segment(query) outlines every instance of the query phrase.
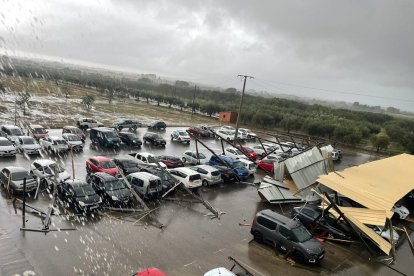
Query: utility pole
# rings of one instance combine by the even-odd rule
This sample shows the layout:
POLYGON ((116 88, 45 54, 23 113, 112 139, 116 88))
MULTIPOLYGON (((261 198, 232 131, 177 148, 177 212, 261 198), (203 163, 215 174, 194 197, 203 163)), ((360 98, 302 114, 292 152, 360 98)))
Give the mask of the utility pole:
POLYGON ((15 112, 14 113, 14 124, 17 125, 17 103, 16 105, 17 100, 17 96, 15 97, 14 106, 15 111, 14 109, 15 112))
POLYGON ((251 79, 255 77, 252 76, 244 75, 238 75, 238 77, 244 78, 242 94, 241 95, 241 99, 240 101, 238 113, 236 123, 236 128, 235 139, 236 141, 238 137, 239 121, 239 120, 241 116, 242 105, 244 96, 246 83, 246 79, 249 78, 251 79))
POLYGON ((195 96, 197 87, 195 84, 194 89, 192 103, 192 114, 196 113, 195 112, 195 108, 194 106, 195 100, 195 96))

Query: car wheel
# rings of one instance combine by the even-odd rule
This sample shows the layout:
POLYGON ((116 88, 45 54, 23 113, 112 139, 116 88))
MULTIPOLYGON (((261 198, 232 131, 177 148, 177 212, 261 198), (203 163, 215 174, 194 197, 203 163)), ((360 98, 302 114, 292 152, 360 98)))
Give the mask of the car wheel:
POLYGON ((187 158, 183 157, 182 158, 183 163, 186 163, 186 159, 187 158))
POLYGON ((203 180, 202 183, 203 186, 206 187, 208 186, 208 181, 207 180, 203 180))
POLYGON ((263 238, 262 234, 258 231, 255 231, 253 234, 254 240, 259 243, 262 243, 263 242, 263 238))
POLYGON ((303 255, 304 254, 298 251, 297 251, 295 252, 294 252, 293 256, 296 262, 297 260, 297 262, 302 264, 305 263, 305 256, 303 255))

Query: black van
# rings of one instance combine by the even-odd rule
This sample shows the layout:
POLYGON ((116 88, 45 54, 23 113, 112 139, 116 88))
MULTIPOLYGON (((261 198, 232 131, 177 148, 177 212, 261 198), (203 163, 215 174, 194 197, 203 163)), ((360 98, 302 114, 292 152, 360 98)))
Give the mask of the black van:
POLYGON ((90 138, 92 143, 103 147, 112 148, 119 148, 121 143, 121 141, 116 132, 114 129, 103 127, 99 127, 97 128, 92 128, 90 131, 90 138))

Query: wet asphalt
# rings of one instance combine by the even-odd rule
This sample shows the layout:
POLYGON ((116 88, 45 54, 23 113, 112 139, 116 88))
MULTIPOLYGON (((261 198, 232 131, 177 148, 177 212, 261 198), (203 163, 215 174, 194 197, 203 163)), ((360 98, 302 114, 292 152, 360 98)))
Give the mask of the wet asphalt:
MULTIPOLYGON (((211 268, 223 266, 229 268, 233 265, 227 258, 232 256, 243 264, 255 275, 402 275, 372 259, 365 249, 360 245, 348 245, 326 242, 326 255, 321 265, 308 267, 292 266, 274 252, 272 248, 252 241, 249 227, 238 224, 250 224, 257 211, 269 208, 289 215, 292 205, 271 205, 261 201, 256 188, 252 185, 235 183, 219 185, 201 189, 201 196, 223 213, 219 219, 211 219, 209 212, 202 204, 183 202, 193 198, 178 191, 169 198, 185 199, 180 202, 166 200, 146 203, 152 208, 157 208, 148 216, 138 221, 139 216, 135 214, 115 212, 108 212, 87 219, 66 214, 64 209, 59 208, 61 215, 52 217, 52 228, 76 228, 76 231, 55 231, 47 234, 21 231, 22 219, 20 210, 15 211, 11 202, 3 190, 0 196, 0 275, 130 275, 134 272, 150 267, 157 267, 172 275, 202 275, 211 268)), ((76 178, 84 179, 86 175, 85 162, 88 157, 96 155, 118 156, 136 151, 147 151, 157 154, 165 154, 179 156, 187 149, 195 149, 194 141, 189 145, 183 145, 169 140, 171 131, 178 128, 168 128, 160 133, 168 140, 165 148, 155 148, 145 145, 139 150, 123 148, 119 151, 97 149, 91 145, 88 137, 83 152, 75 153, 73 157, 76 178)), ((397 250, 396 261, 392 268, 410 276, 413 256, 405 239, 397 250)), ((367 162, 376 158, 368 155, 344 152, 344 159, 335 166, 337 170, 367 162)), ((26 157, 19 153, 15 158, 0 158, 0 168, 7 166, 20 166, 28 168, 37 156, 26 157)), ((44 191, 36 201, 29 197, 28 203, 45 210, 51 202, 50 196, 44 191)), ((71 156, 59 156, 42 153, 43 157, 58 160, 71 173, 72 160, 71 156)), ((26 216, 26 227, 40 229, 42 225, 39 217, 29 213, 26 216)), ((220 151, 221 143, 213 139, 204 139, 205 143, 215 150, 220 151)), ((266 173, 259 171, 253 178, 249 179, 250 183, 258 182, 266 173)), ((61 135, 61 130, 50 130, 51 135, 61 135)), ((146 132, 146 128, 139 128, 138 133, 141 137, 146 132)), ((209 152, 199 145, 200 152, 209 152)))

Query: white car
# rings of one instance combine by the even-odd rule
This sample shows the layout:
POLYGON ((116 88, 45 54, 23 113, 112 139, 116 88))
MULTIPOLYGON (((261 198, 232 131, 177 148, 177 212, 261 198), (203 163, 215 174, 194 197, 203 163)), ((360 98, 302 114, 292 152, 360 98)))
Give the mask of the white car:
POLYGON ((253 175, 257 171, 257 167, 255 163, 249 160, 242 158, 243 159, 239 159, 239 160, 249 172, 249 175, 253 175))
POLYGON ((76 134, 67 133, 62 135, 63 139, 68 143, 71 149, 77 151, 81 151, 83 150, 84 144, 81 138, 81 137, 76 134))
POLYGON ((35 138, 28 136, 19 136, 16 141, 16 146, 19 152, 21 152, 29 155, 32 154, 40 154, 41 147, 38 143, 35 138))
POLYGON ((197 165, 189 168, 200 174, 202 180, 202 184, 203 186, 207 186, 221 183, 223 182, 221 176, 221 174, 219 170, 212 166, 206 165, 197 165))
POLYGON ((235 128, 231 126, 224 125, 223 127, 222 125, 220 129, 222 130, 226 130, 235 132, 235 128))
POLYGON ((242 133, 243 136, 249 139, 250 138, 255 138, 258 136, 249 129, 243 128, 239 128, 239 133, 242 133))
POLYGON ((393 208, 390 210, 398 214, 400 219, 405 219, 410 213, 408 209, 404 206, 399 204, 395 204, 393 208))
POLYGON ((59 165, 54 161, 47 159, 41 159, 34 161, 31 165, 31 170, 34 176, 39 179, 39 180, 48 184, 49 186, 52 180, 49 178, 54 178, 54 171, 56 170, 58 174, 57 178, 59 183, 66 180, 70 178, 69 174, 63 167, 59 165))
POLYGON ((39 144, 43 147, 42 148, 51 152, 57 153, 66 151, 69 149, 69 145, 64 139, 57 136, 51 136, 49 137, 42 138, 39 140, 39 144))
POLYGON ((148 152, 147 152, 136 153, 135 157, 138 161, 138 163, 154 167, 158 167, 158 165, 164 168, 168 168, 167 167, 163 162, 159 162, 157 158, 152 154, 148 152))
POLYGON ((235 274, 226 268, 222 267, 218 268, 216 268, 209 271, 204 274, 204 276, 236 276, 236 274, 235 274))
POLYGON ((16 148, 11 141, 4 137, 0 137, 0 156, 16 156, 16 148))
POLYGON ((11 142, 16 143, 17 138, 20 136, 24 136, 24 134, 21 128, 17 126, 13 125, 3 125, 0 130, 6 134, 6 138, 8 138, 11 142))
POLYGON ((242 158, 247 159, 247 158, 239 149, 232 147, 227 147, 224 149, 225 155, 226 155, 234 159, 238 159, 242 158))
POLYGON ((203 153, 199 152, 197 157, 197 152, 195 151, 185 151, 182 157, 182 159, 183 163, 187 163, 195 165, 200 164, 205 164, 207 160, 207 158, 203 153))
POLYGON ((263 150, 265 149, 267 154, 268 153, 277 150, 277 151, 281 151, 280 147, 278 145, 274 144, 267 143, 263 143, 261 144, 253 145, 252 148, 257 154, 258 155, 264 155, 265 153, 265 151, 263 150), (264 146, 262 147, 262 145, 264 146))
POLYGON ((215 133, 221 137, 216 137, 218 138, 222 137, 220 138, 227 140, 234 140, 235 138, 235 131, 233 130, 218 129, 215 133))
POLYGON ((88 118, 79 118, 77 121, 77 127, 78 127, 82 130, 90 129, 93 128, 98 127, 102 127, 104 126, 101 122, 94 120, 96 119, 88 118))
POLYGON ((267 155, 264 159, 272 160, 276 160, 276 161, 280 162, 286 159, 286 158, 282 156, 277 153, 278 154, 271 154, 267 155))
POLYGON ((174 130, 171 134, 171 141, 175 141, 183 143, 185 143, 189 144, 191 139, 190 138, 189 134, 184 130, 174 130))
POLYGON ((192 189, 199 188, 202 184, 201 175, 193 170, 189 168, 184 167, 180 167, 178 168, 170 169, 169 171, 171 175, 179 181, 183 183, 186 187, 192 189))
MULTIPOLYGON (((373 230, 379 235, 389 242, 391 242, 391 234, 388 227, 386 228, 385 228, 381 226, 371 225, 366 225, 373 230)), ((397 244, 399 240, 399 235, 393 228, 393 240, 394 244, 397 244)))

